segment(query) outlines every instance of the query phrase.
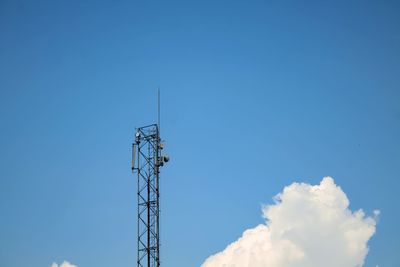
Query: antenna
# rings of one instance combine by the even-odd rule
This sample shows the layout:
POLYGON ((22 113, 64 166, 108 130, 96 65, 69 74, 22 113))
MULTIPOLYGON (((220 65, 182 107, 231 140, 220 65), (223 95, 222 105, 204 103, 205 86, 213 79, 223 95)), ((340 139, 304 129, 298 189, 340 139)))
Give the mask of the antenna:
POLYGON ((157 98, 158 96, 158 104, 157 109, 158 107, 157 114, 157 120, 159 135, 160 133, 160 87, 158 87, 158 91, 157 94, 158 92, 157 98))
POLYGON ((133 143, 132 146, 132 158, 131 167, 133 173, 135 169, 136 155, 136 147, 137 147, 136 143, 133 143))

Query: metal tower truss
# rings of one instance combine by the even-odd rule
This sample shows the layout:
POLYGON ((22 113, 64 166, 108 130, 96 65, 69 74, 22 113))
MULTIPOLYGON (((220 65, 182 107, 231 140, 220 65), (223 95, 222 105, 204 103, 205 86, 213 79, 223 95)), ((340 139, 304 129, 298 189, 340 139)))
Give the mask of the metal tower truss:
POLYGON ((138 238, 137 243, 138 247, 137 258, 137 267, 160 267, 160 205, 159 182, 159 168, 170 159, 166 156, 162 156, 161 151, 163 147, 159 134, 159 128, 158 123, 146 126, 136 129, 135 140, 132 151, 132 171, 137 172, 137 179, 138 217, 138 225, 137 232, 138 238))

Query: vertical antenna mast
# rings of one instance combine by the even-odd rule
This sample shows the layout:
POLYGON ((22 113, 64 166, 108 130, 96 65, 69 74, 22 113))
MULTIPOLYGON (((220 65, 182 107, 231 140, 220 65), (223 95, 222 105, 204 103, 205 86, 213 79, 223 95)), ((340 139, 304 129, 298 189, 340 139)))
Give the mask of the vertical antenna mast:
POLYGON ((158 104, 157 117, 157 121, 159 133, 160 133, 160 89, 158 86, 158 96, 157 94, 158 98, 158 104))

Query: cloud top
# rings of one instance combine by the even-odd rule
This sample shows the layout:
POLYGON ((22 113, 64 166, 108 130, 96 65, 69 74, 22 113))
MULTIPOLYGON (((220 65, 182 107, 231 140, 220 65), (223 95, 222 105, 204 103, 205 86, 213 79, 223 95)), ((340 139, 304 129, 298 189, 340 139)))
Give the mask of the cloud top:
POLYGON ((374 217, 366 217, 362 209, 352 212, 349 208, 349 201, 346 195, 331 177, 324 177, 319 185, 311 185, 304 183, 294 183, 284 188, 283 192, 274 197, 275 204, 263 207, 263 217, 266 219, 266 223, 245 231, 239 239, 226 247, 223 251, 211 256, 203 263, 202 267, 320 267, 358 267, 363 266, 365 258, 368 252, 367 242, 375 232, 376 221, 379 211, 374 211, 374 217))
POLYGON ((77 267, 77 266, 72 264, 67 261, 65 261, 61 264, 59 265, 56 263, 54 263, 50 266, 53 267, 77 267))

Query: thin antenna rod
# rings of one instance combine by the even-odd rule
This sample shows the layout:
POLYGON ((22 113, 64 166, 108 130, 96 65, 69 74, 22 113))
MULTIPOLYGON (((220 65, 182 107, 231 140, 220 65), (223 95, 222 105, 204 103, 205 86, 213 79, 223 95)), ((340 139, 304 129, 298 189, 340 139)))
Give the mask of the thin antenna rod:
POLYGON ((158 86, 158 120, 157 125, 158 123, 158 130, 160 134, 160 89, 158 86))

